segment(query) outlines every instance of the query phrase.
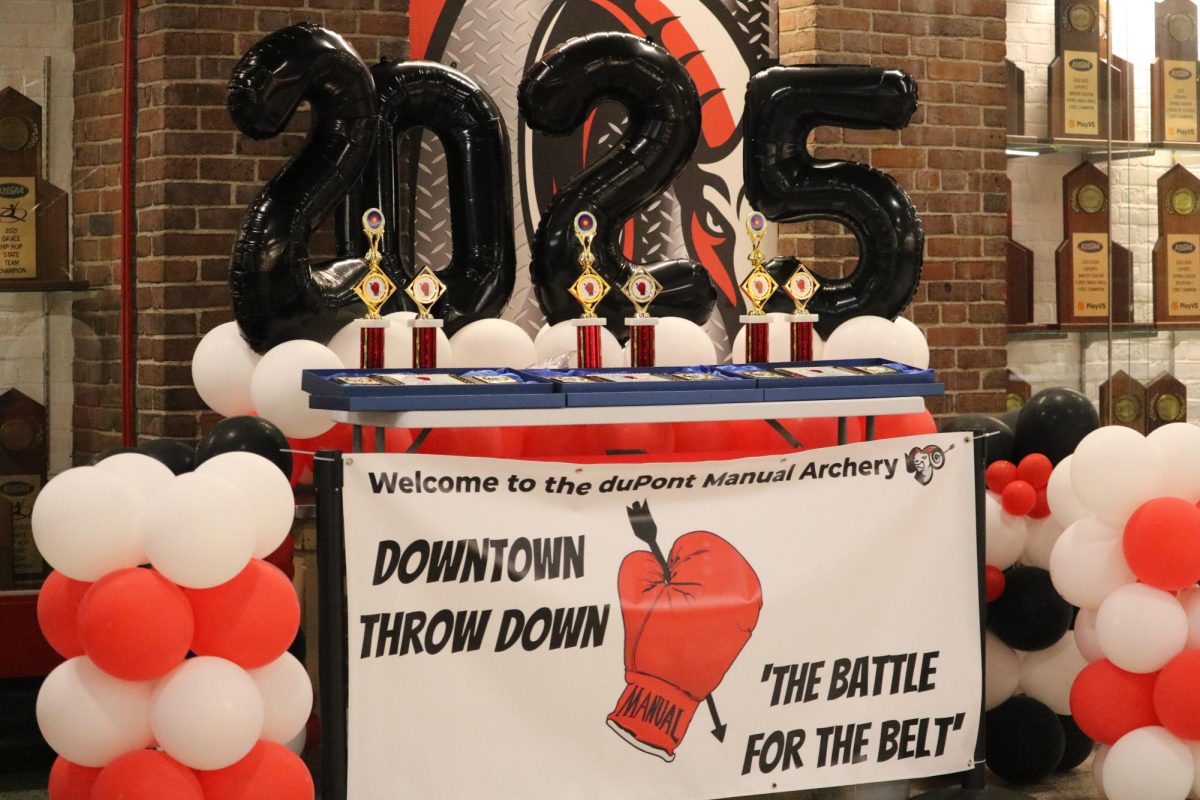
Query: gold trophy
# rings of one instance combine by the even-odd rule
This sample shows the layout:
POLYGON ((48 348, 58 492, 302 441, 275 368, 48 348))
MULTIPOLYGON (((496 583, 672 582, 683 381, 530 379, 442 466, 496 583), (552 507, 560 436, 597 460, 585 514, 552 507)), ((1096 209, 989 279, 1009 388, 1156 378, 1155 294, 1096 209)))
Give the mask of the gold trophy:
POLYGON ((764 363, 769 361, 769 322, 765 316, 764 306, 778 288, 778 283, 763 267, 764 256, 761 250, 761 242, 765 235, 766 220, 761 213, 755 212, 747 219, 747 230, 753 248, 747 257, 751 264, 751 271, 741 283, 740 287, 751 308, 749 313, 738 318, 745 327, 745 363, 764 363))
POLYGON ((591 249, 597 223, 593 214, 584 211, 577 214, 574 220, 574 231, 582 249, 579 258, 581 274, 569 288, 569 292, 580 304, 583 310, 581 317, 572 321, 577 329, 578 368, 595 369, 602 367, 601 330, 606 321, 596 315, 595 309, 612 287, 594 268, 595 259, 591 249))
POLYGON ((363 229, 368 241, 368 252, 363 256, 368 266, 367 273, 355 288, 355 292, 367 307, 367 313, 363 319, 360 331, 360 367, 364 369, 379 369, 384 367, 385 358, 384 354, 385 332, 388 323, 381 318, 379 311, 396 290, 396 286, 379 266, 382 256, 379 247, 385 229, 385 218, 378 208, 370 208, 362 216, 363 229))

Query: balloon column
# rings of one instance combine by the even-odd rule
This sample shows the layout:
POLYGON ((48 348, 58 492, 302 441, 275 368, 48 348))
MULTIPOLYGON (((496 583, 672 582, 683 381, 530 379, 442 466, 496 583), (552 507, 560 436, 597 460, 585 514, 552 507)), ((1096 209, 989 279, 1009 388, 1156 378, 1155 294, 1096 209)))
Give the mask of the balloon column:
POLYGON ((63 472, 46 484, 31 513, 35 543, 53 569, 38 597, 38 618, 47 640, 66 660, 47 676, 37 699, 37 718, 44 738, 59 755, 49 782, 51 800, 86 798, 149 800, 153 798, 263 797, 267 787, 280 782, 295 789, 272 797, 311 798, 314 790, 305 765, 289 747, 302 746, 313 697, 305 668, 287 650, 299 627, 299 601, 286 575, 266 561, 288 538, 294 511, 290 487, 277 465, 257 454, 235 450, 205 458, 196 470, 176 475, 163 463, 141 453, 123 453, 63 472), (235 774, 236 792, 208 795, 208 785, 227 786, 235 774))

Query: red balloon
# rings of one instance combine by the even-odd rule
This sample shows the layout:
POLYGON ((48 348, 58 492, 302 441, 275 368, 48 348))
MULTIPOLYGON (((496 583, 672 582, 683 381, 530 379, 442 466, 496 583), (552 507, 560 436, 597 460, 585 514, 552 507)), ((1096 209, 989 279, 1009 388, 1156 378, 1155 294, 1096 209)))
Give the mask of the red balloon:
POLYGON ((303 761, 284 746, 272 741, 260 740, 247 756, 230 766, 219 770, 198 772, 198 777, 208 800, 312 800, 315 792, 313 781, 303 761))
POLYGON ((875 439, 883 439, 932 434, 937 433, 937 427, 932 415, 927 409, 918 413, 898 415, 883 415, 876 418, 875 439))
POLYGON ((295 575, 294 552, 294 541, 289 533, 284 539, 276 550, 266 556, 265 561, 279 569, 289 581, 293 580, 295 575))
POLYGON ((312 453, 321 450, 340 450, 347 453, 353 451, 353 427, 345 423, 338 423, 327 432, 319 436, 306 439, 288 439, 291 449, 299 452, 292 452, 293 464, 291 478, 292 486, 311 486, 313 482, 313 474, 314 462, 312 453))
POLYGON ((1015 480, 1006 485, 1001 494, 1001 503, 1005 511, 1010 514, 1018 517, 1027 515, 1034 509, 1037 499, 1037 492, 1030 484, 1022 480, 1015 480))
POLYGON ((681 422, 673 424, 674 450, 678 454, 691 453, 726 453, 734 449, 735 441, 734 432, 729 422, 722 421, 709 421, 705 422, 681 422))
POLYGON ((191 649, 197 654, 223 657, 247 669, 262 667, 282 655, 296 636, 300 620, 299 601, 291 584, 280 570, 261 560, 253 559, 243 571, 225 584, 206 589, 183 589, 195 615, 195 633, 191 649))
POLYGON ((1029 513, 1030 517, 1036 519, 1043 519, 1047 517, 1051 514, 1046 489, 1036 489, 1036 501, 1034 507, 1029 513))
POLYGON ((413 441, 413 434, 408 429, 394 428, 387 428, 385 431, 385 452, 392 453, 402 453, 407 452, 413 441))
POLYGON ((1017 479, 1027 482, 1036 489, 1042 489, 1046 487, 1053 469, 1053 465, 1047 456, 1039 453, 1031 453, 1023 458, 1018 465, 1016 475, 1017 479))
POLYGON ((999 568, 991 565, 985 565, 985 598, 986 602, 991 603, 1000 597, 1003 593, 1006 581, 1004 574, 999 568))
POLYGON ((1200 739, 1200 650, 1187 650, 1175 656, 1160 672, 1153 693, 1154 707, 1163 726, 1180 738, 1191 740, 1200 739))
POLYGON ((50 800, 90 800, 93 786, 102 769, 80 766, 59 756, 55 761, 49 774, 48 792, 50 800))
POLYGON ((583 454, 582 442, 587 426, 577 425, 564 425, 562 426, 532 426, 525 429, 521 454, 524 459, 538 459, 555 460, 583 454))
POLYGON ((985 474, 985 482, 988 490, 1000 495, 1007 485, 1017 478, 1017 466, 1009 461, 1002 460, 994 462, 987 467, 985 474))
POLYGON ((204 792, 195 772, 162 752, 154 750, 140 750, 127 753, 112 761, 100 771, 92 790, 90 800, 205 800, 204 792))
POLYGON ((1141 727, 1159 725, 1159 719, 1155 709, 1154 688, 1158 673, 1131 673, 1120 669, 1106 659, 1101 659, 1086 666, 1077 676, 1070 690, 1070 709, 1076 723, 1087 736, 1103 744, 1113 744, 1124 734, 1141 727))
POLYGON ((636 452, 641 451, 648 455, 662 455, 674 452, 674 436, 671 424, 645 423, 627 423, 623 424, 589 425, 584 427, 582 444, 585 454, 599 456, 636 452))
POLYGON ((194 627, 192 610, 181 589, 152 569, 128 568, 108 573, 94 583, 80 603, 78 615, 80 638, 85 652, 104 672, 127 681, 145 681, 160 677, 183 662, 191 645, 194 627))
MULTIPOLYGON (((524 429, 517 427, 477 427, 473 428, 433 428, 422 442, 416 452, 431 454, 502 458, 516 458, 521 452, 524 436, 524 429)), ((408 431, 413 442, 420 431, 408 431)))
POLYGON ((40 628, 46 640, 54 650, 67 659, 82 655, 84 651, 78 632, 78 610, 80 602, 92 584, 71 579, 57 571, 52 571, 45 580, 38 594, 37 603, 37 616, 40 628))
POLYGON ((1126 560, 1134 573, 1142 582, 1167 591, 1179 591, 1200 581, 1200 509, 1179 498, 1163 497, 1148 501, 1135 510, 1127 522, 1124 530, 1123 549, 1126 560))

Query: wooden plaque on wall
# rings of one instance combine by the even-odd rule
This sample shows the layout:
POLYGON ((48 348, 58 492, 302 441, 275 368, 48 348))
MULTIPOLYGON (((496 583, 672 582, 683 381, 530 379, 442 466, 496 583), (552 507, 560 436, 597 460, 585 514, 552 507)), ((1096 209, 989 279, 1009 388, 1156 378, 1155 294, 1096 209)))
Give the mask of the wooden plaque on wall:
POLYGON ((1102 424, 1114 424, 1131 428, 1141 433, 1146 433, 1146 388, 1142 383, 1125 372, 1118 370, 1100 386, 1100 416, 1102 424))
POLYGON ((1174 376, 1164 370, 1146 386, 1146 434, 1166 424, 1177 422, 1187 422, 1187 395, 1186 386, 1174 376))
MULTIPOLYGON (((1031 324, 1034 318, 1034 256, 1032 250, 1018 243, 1013 239, 1012 228, 1012 205, 1010 201, 1007 220, 1006 258, 1007 312, 1006 323, 1012 325, 1031 324)), ((1011 199, 1011 182, 1005 177, 1008 192, 1011 199)))
POLYGON ((1017 136, 1025 134, 1025 86, 1024 71, 1011 61, 1005 58, 1005 63, 1007 79, 1007 134, 1017 136))
POLYGON ((1105 138, 1108 134, 1106 96, 1107 81, 1101 79, 1104 67, 1100 54, 1100 12, 1098 0, 1056 0, 1056 55, 1049 67, 1050 107, 1050 133, 1052 138, 1105 138))
POLYGON ((1058 324, 1104 326, 1110 322, 1127 323, 1132 321, 1132 266, 1129 250, 1110 240, 1109 193, 1108 176, 1089 162, 1084 162, 1063 176, 1064 240, 1055 251, 1058 324))
POLYGON ((1197 88, 1198 84, 1196 26, 1197 10, 1192 0, 1162 0, 1155 4, 1155 60, 1151 67, 1151 135, 1154 142, 1198 142, 1197 88))
POLYGON ((1156 325, 1166 326, 1200 322, 1200 179, 1182 165, 1175 165, 1157 180, 1158 238, 1152 250, 1154 315, 1156 325))

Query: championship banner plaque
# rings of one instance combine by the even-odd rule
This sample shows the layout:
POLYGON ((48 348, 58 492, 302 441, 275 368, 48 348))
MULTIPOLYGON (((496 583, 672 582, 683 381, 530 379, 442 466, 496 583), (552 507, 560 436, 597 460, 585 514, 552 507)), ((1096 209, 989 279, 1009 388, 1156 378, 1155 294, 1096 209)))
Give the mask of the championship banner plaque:
POLYGON ((1200 179, 1182 165, 1176 165, 1161 176, 1157 182, 1158 238, 1152 250, 1154 313, 1155 324, 1167 327, 1174 323, 1193 324, 1200 321, 1200 201, 1200 179))
POLYGON ((1155 4, 1155 46, 1156 58, 1151 67, 1151 114, 1152 140, 1156 142, 1198 142, 1197 129, 1197 74, 1196 7, 1192 0, 1162 0, 1155 4))
POLYGON ((37 277, 37 212, 36 177, 0 177, 0 279, 26 278, 31 279, 37 277))
POLYGON ((66 280, 68 276, 68 236, 70 232, 67 196, 62 190, 42 178, 41 148, 43 135, 42 110, 38 104, 11 87, 0 89, 0 280, 66 280))
POLYGON ((1057 305, 1059 324, 1106 324, 1110 321, 1123 323, 1132 321, 1131 291, 1132 287, 1131 253, 1124 247, 1109 240, 1110 221, 1108 203, 1109 177, 1090 162, 1084 162, 1063 177, 1064 223, 1064 240, 1056 250, 1057 305))
POLYGON ((1187 393, 1186 386, 1169 372, 1163 371, 1149 382, 1146 388, 1146 434, 1166 424, 1177 422, 1187 422, 1187 393))
POLYGON ((1100 400, 1100 417, 1102 424, 1113 424, 1128 427, 1142 434, 1146 434, 1146 387, 1139 381, 1122 370, 1118 370, 1109 379, 1102 383, 1099 390, 1100 400))
POLYGON ((1050 102, 1050 130, 1052 138, 1104 138, 1108 135, 1107 111, 1102 100, 1102 87, 1108 83, 1101 79, 1100 36, 1100 13, 1098 0, 1056 0, 1056 56, 1049 66, 1050 102))
POLYGON ((957 433, 884 440, 766 457, 688 463, 562 464, 439 456, 367 453, 345 459, 343 485, 348 654, 346 692, 347 796, 356 800, 518 798, 522 800, 683 800, 754 795, 945 774, 971 769, 980 718, 981 675, 972 436, 957 433), (747 513, 749 509, 804 509, 804 514, 747 513))

